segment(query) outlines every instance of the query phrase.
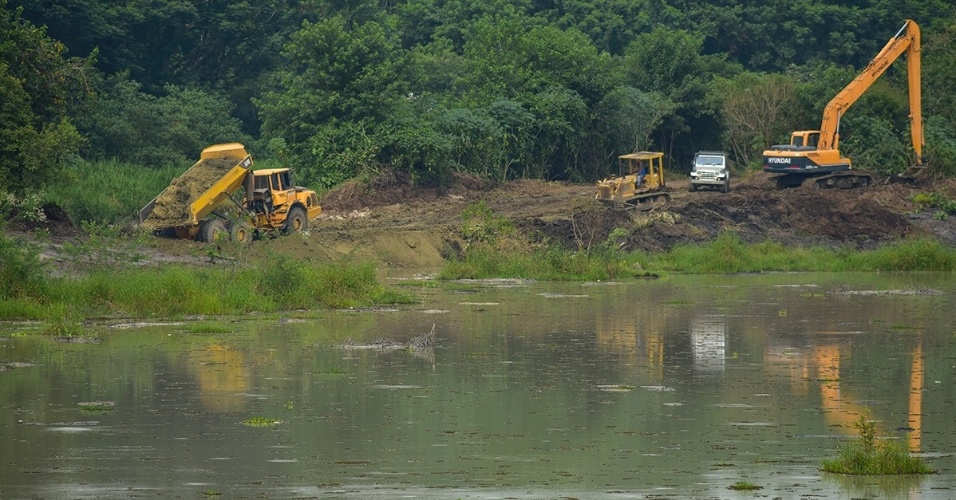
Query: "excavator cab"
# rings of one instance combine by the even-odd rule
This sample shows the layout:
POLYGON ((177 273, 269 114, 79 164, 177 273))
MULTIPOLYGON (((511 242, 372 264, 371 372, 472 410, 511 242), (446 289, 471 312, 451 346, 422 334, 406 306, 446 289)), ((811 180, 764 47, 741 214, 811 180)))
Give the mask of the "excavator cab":
POLYGON ((790 145, 795 147, 816 149, 819 142, 820 135, 820 131, 796 131, 792 133, 791 138, 790 145))

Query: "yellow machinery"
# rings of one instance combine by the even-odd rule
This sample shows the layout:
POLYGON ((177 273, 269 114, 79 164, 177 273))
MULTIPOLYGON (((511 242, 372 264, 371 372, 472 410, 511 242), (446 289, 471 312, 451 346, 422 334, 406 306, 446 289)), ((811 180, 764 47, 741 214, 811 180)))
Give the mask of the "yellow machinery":
POLYGON ((626 167, 628 174, 620 176, 613 176, 598 182, 595 198, 604 201, 636 206, 657 201, 664 201, 669 200, 669 194, 661 191, 665 188, 665 183, 662 158, 664 153, 642 151, 619 156, 622 171, 626 167))
POLYGON ((790 145, 775 145, 763 153, 763 171, 785 174, 776 178, 778 188, 797 187, 808 177, 818 177, 815 182, 818 188, 849 188, 867 186, 871 181, 871 176, 864 174, 838 173, 851 170, 851 161, 841 155, 838 149, 840 120, 844 114, 886 70, 898 58, 906 52, 912 143, 916 154, 915 165, 909 170, 921 168, 923 164, 922 150, 924 142, 921 112, 920 69, 920 29, 914 21, 908 19, 905 24, 858 76, 834 97, 825 108, 820 130, 792 132, 790 145))
POLYGON ((256 231, 277 229, 287 233, 307 230, 309 221, 322 213, 315 191, 294 185, 291 169, 286 168, 252 171, 253 160, 242 144, 230 143, 210 146, 202 151, 200 160, 142 209, 139 213, 140 222, 146 227, 181 238, 210 242, 222 239, 249 242, 256 231), (240 216, 225 215, 216 210, 228 199, 239 208, 240 216), (245 190, 244 202, 237 201, 233 196, 241 188, 245 190))

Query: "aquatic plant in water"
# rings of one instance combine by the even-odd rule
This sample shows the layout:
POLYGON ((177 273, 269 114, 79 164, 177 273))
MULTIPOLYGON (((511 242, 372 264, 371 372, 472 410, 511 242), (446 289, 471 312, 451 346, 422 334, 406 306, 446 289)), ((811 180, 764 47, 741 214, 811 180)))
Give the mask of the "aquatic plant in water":
POLYGON ((858 439, 842 448, 837 459, 825 459, 821 465, 821 469, 826 472, 856 475, 892 475, 915 474, 929 474, 935 472, 925 465, 921 458, 912 456, 903 443, 896 441, 876 442, 876 423, 861 415, 859 420, 854 424, 860 434, 858 439))
POLYGON ((281 423, 281 420, 261 417, 255 417, 242 421, 243 425, 251 427, 268 427, 277 425, 281 423))
POLYGON ((762 489, 762 487, 753 483, 746 481, 738 481, 727 487, 732 490, 745 491, 750 491, 762 489))

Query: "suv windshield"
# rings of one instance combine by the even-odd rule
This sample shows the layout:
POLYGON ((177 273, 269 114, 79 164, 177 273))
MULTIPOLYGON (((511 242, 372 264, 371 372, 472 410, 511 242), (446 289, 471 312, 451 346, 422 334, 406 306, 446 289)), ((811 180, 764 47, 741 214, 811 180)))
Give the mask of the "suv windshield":
POLYGON ((711 156, 700 156, 695 163, 699 166, 723 166, 723 160, 721 157, 711 156))

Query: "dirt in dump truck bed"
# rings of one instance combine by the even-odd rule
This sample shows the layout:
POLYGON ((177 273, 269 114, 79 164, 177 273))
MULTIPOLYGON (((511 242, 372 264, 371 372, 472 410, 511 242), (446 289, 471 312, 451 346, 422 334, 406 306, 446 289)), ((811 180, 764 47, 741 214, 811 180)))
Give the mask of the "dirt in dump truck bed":
POLYGON ((182 175, 172 181, 170 185, 156 198, 156 202, 152 212, 143 224, 148 229, 177 226, 186 223, 190 218, 189 205, 193 202, 238 163, 236 159, 222 158, 201 160, 182 175))

